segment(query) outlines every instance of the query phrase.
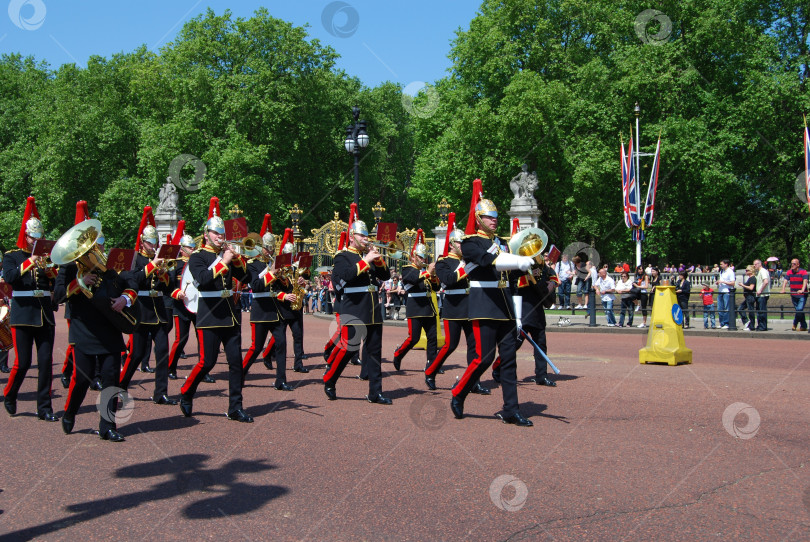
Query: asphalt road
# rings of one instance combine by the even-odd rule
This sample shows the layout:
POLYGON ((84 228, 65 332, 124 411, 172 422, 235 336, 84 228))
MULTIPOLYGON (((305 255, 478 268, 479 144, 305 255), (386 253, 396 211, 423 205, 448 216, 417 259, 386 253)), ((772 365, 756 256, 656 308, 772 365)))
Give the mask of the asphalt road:
MULTIPOLYGON (((490 396, 469 396, 463 421, 451 417, 449 388, 466 363, 462 349, 453 354, 435 392, 427 391, 423 381, 424 351, 411 351, 396 374, 389 359, 406 332, 403 327, 386 327, 384 338, 384 389, 393 406, 366 403, 367 384, 356 379, 360 367, 348 366, 337 387, 339 401, 328 402, 323 394, 321 349, 329 332, 330 321, 306 316, 307 374, 288 372, 293 393, 273 390, 273 376, 258 362, 244 391, 246 409, 257 419, 252 425, 227 420, 226 365, 222 359, 212 374, 218 382, 200 385, 193 419, 182 418, 178 407, 153 405, 149 375, 137 373, 131 393, 135 400, 130 419, 119 427, 127 442, 106 443, 90 432, 97 425, 96 392, 89 392, 71 435, 63 435, 60 425, 35 419, 35 370, 24 380, 16 418, 0 411, 0 540, 105 540, 110 539, 247 540, 791 540, 810 539, 810 496, 808 414, 810 356, 800 342, 747 337, 687 336, 687 345, 694 350, 694 364, 674 367, 637 363, 644 335, 607 333, 556 333, 549 335, 550 355, 562 371, 555 389, 532 384, 533 362, 526 346, 518 353, 521 411, 535 423, 531 429, 504 425, 493 416, 503 405, 499 388, 490 396)), ((67 392, 54 380, 54 407, 60 415, 67 392)), ((65 332, 61 319, 54 356, 61 363, 65 332)), ((181 360, 180 374, 188 374, 197 357, 181 360)), ((170 394, 177 396, 182 380, 170 382, 170 394)))

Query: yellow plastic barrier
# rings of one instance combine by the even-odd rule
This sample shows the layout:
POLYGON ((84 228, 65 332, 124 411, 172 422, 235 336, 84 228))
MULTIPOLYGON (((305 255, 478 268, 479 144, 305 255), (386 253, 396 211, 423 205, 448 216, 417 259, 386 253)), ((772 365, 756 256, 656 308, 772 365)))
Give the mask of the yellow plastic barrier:
POLYGON ((673 366, 679 363, 692 363, 692 350, 685 347, 682 323, 684 316, 677 302, 674 286, 656 286, 653 306, 646 346, 639 351, 639 357, 640 363, 666 363, 673 366))
MULTIPOLYGON (((443 333, 443 328, 439 314, 437 298, 436 292, 431 291, 431 300, 436 313, 437 337, 437 349, 442 347, 446 341, 443 333)), ((424 330, 422 330, 418 341, 414 346, 415 349, 426 349, 427 339, 426 334, 424 330)))

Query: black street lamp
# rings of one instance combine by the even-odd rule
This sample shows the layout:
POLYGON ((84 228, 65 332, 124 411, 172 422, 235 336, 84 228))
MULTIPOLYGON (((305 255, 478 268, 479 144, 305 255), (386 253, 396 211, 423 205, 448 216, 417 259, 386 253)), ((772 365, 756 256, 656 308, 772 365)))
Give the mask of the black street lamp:
POLYGON ((344 146, 346 151, 354 155, 354 202, 359 208, 359 159, 360 149, 368 146, 369 141, 369 137, 366 131, 366 121, 359 120, 360 110, 357 105, 352 108, 354 123, 346 128, 346 137, 344 141, 344 146))

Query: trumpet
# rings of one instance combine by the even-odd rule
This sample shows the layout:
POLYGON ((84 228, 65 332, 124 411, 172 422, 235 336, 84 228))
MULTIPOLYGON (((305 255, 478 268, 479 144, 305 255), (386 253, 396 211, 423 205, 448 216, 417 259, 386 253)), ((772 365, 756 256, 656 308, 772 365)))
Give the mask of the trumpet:
POLYGON ((382 257, 396 260, 409 261, 410 259, 409 255, 405 253, 401 242, 396 241, 388 243, 368 242, 366 245, 367 252, 372 247, 377 248, 382 257))
POLYGON ((244 252, 243 256, 250 258, 258 256, 261 252, 262 240, 260 235, 254 232, 252 232, 242 239, 243 240, 232 242, 227 242, 227 247, 236 247, 241 248, 244 252))

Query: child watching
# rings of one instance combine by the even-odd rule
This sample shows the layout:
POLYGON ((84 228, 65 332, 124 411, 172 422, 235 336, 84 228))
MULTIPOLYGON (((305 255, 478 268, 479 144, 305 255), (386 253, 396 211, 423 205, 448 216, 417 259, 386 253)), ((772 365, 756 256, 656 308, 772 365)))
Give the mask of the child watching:
POLYGON ((704 328, 708 329, 709 316, 711 319, 711 328, 716 329, 715 320, 715 305, 713 297, 714 291, 710 286, 704 285, 700 293, 703 304, 703 310, 704 328))

